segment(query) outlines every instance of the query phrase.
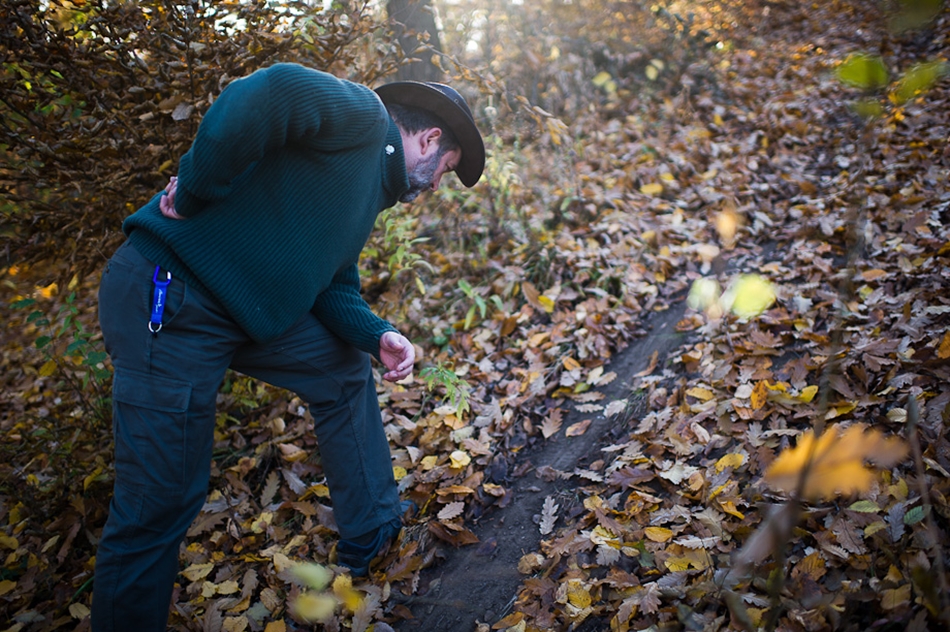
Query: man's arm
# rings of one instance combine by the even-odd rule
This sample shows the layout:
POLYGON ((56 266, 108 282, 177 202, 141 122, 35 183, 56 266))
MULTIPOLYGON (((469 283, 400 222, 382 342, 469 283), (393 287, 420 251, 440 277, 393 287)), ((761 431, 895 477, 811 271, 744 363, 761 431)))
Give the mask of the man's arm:
POLYGON ((374 314, 361 295, 359 273, 355 263, 336 274, 329 287, 316 298, 312 311, 325 326, 346 342, 378 358, 389 371, 382 377, 391 381, 402 379, 411 373, 415 358, 414 346, 389 323, 374 314))

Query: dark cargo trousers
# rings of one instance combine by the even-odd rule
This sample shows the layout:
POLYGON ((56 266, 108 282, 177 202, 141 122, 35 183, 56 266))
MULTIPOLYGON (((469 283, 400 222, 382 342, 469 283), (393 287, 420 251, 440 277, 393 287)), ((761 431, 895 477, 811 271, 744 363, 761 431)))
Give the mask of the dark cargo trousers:
POLYGON ((114 369, 115 490, 96 556, 92 618, 93 632, 128 630, 148 632, 165 630, 173 585, 179 569, 179 546, 206 499, 212 453, 217 391, 228 368, 292 391, 308 402, 341 537, 355 538, 401 514, 388 445, 381 421, 369 356, 340 340, 309 313, 279 338, 264 345, 253 342, 214 301, 174 278, 169 286, 162 327, 156 335, 149 331, 154 267, 127 242, 113 255, 103 274, 99 293, 101 326, 114 369))

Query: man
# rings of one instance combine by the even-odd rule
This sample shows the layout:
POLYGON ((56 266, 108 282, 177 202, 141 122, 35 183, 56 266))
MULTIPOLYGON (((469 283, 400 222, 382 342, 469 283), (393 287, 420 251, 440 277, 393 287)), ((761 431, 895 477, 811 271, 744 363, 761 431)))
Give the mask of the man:
POLYGON ((414 346, 390 324, 374 315, 360 295, 358 257, 380 211, 439 186, 442 175, 454 170, 466 186, 475 185, 484 167, 484 146, 467 104, 454 90, 444 85, 400 82, 372 90, 296 64, 277 64, 231 83, 209 109, 188 152, 180 160, 178 177, 122 224, 128 238, 106 265, 100 289, 100 322, 114 367, 115 491, 98 549, 92 613, 93 631, 165 629, 181 540, 205 501, 210 470, 217 390, 228 367, 299 394, 310 406, 339 531, 338 562, 357 575, 366 575, 371 560, 400 530, 402 513, 372 376, 370 354, 385 366, 384 380, 398 381, 412 373, 414 346))

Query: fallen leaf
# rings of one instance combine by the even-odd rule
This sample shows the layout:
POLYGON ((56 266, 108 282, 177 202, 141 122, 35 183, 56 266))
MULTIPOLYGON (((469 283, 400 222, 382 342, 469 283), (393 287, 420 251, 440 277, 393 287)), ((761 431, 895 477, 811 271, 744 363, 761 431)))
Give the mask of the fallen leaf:
POLYGON ((565 435, 569 437, 582 436, 587 430, 593 420, 591 419, 587 419, 569 426, 565 431, 565 435))

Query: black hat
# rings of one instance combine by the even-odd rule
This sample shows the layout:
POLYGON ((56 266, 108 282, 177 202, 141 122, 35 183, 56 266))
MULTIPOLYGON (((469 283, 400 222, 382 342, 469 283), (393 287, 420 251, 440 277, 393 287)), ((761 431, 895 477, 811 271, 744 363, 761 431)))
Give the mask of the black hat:
POLYGON ((386 84, 374 90, 385 104, 395 104, 423 109, 439 117, 453 133, 460 144, 461 152, 461 159, 455 171, 463 184, 468 187, 472 187, 479 180, 485 165, 485 152, 483 140, 476 126, 470 109, 459 93, 448 85, 432 82, 405 81, 386 84))

